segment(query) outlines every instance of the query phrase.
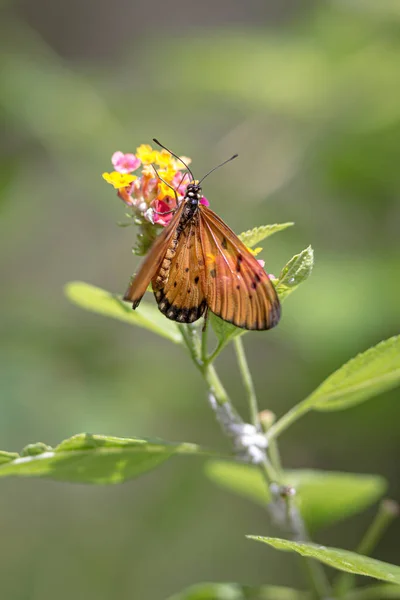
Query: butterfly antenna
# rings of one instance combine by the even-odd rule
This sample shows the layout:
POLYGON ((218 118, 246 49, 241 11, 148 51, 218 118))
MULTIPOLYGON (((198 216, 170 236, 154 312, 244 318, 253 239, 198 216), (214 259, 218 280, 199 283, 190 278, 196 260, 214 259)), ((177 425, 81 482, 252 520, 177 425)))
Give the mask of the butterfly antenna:
POLYGON ((169 152, 169 153, 183 164, 190 174, 192 178, 193 182, 194 181, 194 177, 192 172, 188 166, 181 158, 166 147, 159 142, 156 138, 153 138, 153 141, 162 148, 169 152))
POLYGON ((156 168, 152 165, 153 168, 159 180, 160 180, 167 186, 171 189, 173 190, 175 197, 177 205, 178 205, 178 198, 177 194, 176 189, 163 179, 159 174, 156 168))
POLYGON ((199 185, 203 182, 206 177, 207 177, 213 172, 226 164, 239 156, 236 154, 234 155, 217 166, 212 169, 200 180, 199 185))

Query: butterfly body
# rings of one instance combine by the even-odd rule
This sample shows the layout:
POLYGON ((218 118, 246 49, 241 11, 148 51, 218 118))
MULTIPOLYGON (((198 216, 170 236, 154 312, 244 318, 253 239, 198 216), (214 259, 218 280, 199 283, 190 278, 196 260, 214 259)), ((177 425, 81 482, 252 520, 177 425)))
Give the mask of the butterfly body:
POLYGON ((265 330, 274 327, 280 319, 280 304, 274 288, 267 275, 256 259, 230 228, 212 211, 201 203, 202 193, 199 185, 189 184, 182 202, 177 209, 172 219, 157 238, 124 296, 124 300, 131 301, 134 309, 138 306, 150 282, 160 311, 172 320, 183 323, 191 323, 200 318, 207 308, 224 320, 244 329, 265 330))

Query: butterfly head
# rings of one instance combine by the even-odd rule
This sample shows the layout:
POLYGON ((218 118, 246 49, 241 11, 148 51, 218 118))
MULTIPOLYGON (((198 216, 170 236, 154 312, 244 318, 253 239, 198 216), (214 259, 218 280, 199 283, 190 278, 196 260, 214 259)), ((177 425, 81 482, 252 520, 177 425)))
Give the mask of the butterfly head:
POLYGON ((202 197, 202 190, 199 184, 194 183, 190 183, 186 188, 185 199, 189 201, 191 203, 189 204, 198 205, 202 197))

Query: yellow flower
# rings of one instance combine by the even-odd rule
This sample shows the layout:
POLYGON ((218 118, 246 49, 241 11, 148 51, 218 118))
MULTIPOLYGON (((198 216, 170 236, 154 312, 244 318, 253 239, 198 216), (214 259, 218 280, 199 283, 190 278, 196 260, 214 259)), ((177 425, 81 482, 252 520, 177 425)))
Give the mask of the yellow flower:
MULTIPOLYGON (((176 170, 181 170, 186 168, 184 164, 182 164, 182 162, 175 159, 173 159, 174 166, 176 170)), ((181 160, 187 165, 190 165, 192 161, 189 157, 184 156, 180 156, 181 160)))
POLYGON ((167 169, 169 167, 173 167, 173 158, 169 152, 164 149, 160 150, 162 151, 155 151, 156 157, 155 156, 155 161, 158 166, 163 169, 167 169))
POLYGON ((158 191, 157 198, 160 200, 164 198, 166 196, 170 196, 174 194, 173 190, 163 182, 161 180, 158 184, 158 188, 159 192, 158 191))
POLYGON ((116 189, 120 189, 124 188, 128 186, 137 179, 137 175, 125 174, 115 171, 109 173, 106 172, 102 174, 103 179, 108 183, 112 185, 116 189))
POLYGON ((136 150, 136 156, 141 160, 142 164, 150 164, 156 161, 157 156, 158 152, 152 149, 152 147, 148 144, 141 144, 136 150))
POLYGON ((165 180, 169 183, 172 182, 176 174, 176 170, 172 167, 170 167, 163 169, 159 170, 159 174, 161 178, 165 180))

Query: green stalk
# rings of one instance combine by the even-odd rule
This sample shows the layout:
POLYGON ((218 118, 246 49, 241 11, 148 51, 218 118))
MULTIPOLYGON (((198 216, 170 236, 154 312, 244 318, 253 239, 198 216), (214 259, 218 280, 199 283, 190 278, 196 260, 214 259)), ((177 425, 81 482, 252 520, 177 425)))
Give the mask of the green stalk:
MULTIPOLYGON (((355 552, 366 556, 370 555, 384 534, 390 524, 399 514, 399 505, 395 502, 389 499, 385 499, 381 501, 375 517, 365 533, 358 546, 355 552)), ((337 576, 334 587, 337 598, 344 598, 355 587, 355 575, 348 573, 343 573, 337 576)))
MULTIPOLYGON (((197 335, 194 327, 190 325, 181 325, 180 328, 185 343, 188 348, 194 363, 204 377, 209 389, 213 394, 218 404, 221 405, 229 401, 227 393, 213 365, 206 360, 205 363, 202 359, 203 354, 206 347, 206 340, 201 344, 197 335)), ((206 329, 203 333, 203 337, 207 337, 206 329)))
MULTIPOLYGON (((275 439, 270 439, 268 445, 268 451, 271 462, 274 468, 278 475, 280 482, 284 483, 284 475, 281 462, 281 459, 277 442, 275 439)), ((268 410, 264 410, 259 414, 259 418, 262 429, 267 435, 267 433, 274 423, 276 418, 273 412, 268 410)))
POLYGON ((210 355, 207 360, 208 360, 208 362, 212 363, 220 353, 224 347, 224 342, 219 342, 217 346, 213 352, 210 355))
POLYGON ((209 321, 206 315, 204 322, 201 339, 201 360, 204 366, 208 361, 209 363, 208 352, 208 327, 209 321))
MULTIPOLYGON (((282 418, 276 425, 272 425, 266 434, 269 439, 269 457, 275 461, 271 463, 268 457, 258 466, 269 488, 274 481, 280 486, 284 484, 278 448, 275 439, 276 435, 271 435, 270 430, 281 431, 298 417, 298 412, 290 419, 282 418), (280 428, 275 427, 280 424, 280 428)), ((254 384, 245 354, 243 343, 239 336, 233 340, 241 376, 246 392, 252 424, 259 429, 261 424, 259 414, 259 409, 254 384)), ((328 600, 331 596, 330 585, 322 565, 311 559, 302 559, 310 583, 311 591, 315 600, 328 600)), ((285 498, 286 521, 293 533, 294 537, 303 539, 307 537, 305 527, 300 514, 292 499, 288 494, 285 498)), ((274 501, 281 502, 283 498, 278 498, 274 501)))
MULTIPOLYGON (((218 405, 221 406, 230 401, 213 365, 212 361, 219 351, 219 346, 211 356, 207 356, 207 324, 203 330, 201 343, 197 335, 195 327, 183 324, 180 328, 185 343, 196 366, 203 376, 218 405)), ((252 423, 255 427, 259 428, 260 424, 258 404, 253 382, 241 339, 237 337, 234 341, 240 371, 247 396, 252 423)), ((310 583, 313 597, 317 600, 327 600, 331 597, 329 584, 322 566, 311 559, 303 559, 302 562, 305 566, 310 583)), ((272 483, 283 484, 280 462, 277 458, 278 470, 267 457, 259 466, 261 472, 269 489, 272 483)), ((297 509, 292 503, 292 498, 286 497, 286 518, 292 529, 296 529, 298 534, 302 535, 305 530, 300 514, 293 514, 297 509)), ((268 433, 274 428, 279 431, 285 429, 285 423, 289 423, 296 418, 289 419, 286 414, 277 424, 272 426, 268 433), (275 427, 280 424, 280 428, 275 427)), ((278 451, 276 445, 274 449, 275 457, 278 451)))
POLYGON ((251 421, 258 430, 260 425, 259 416, 259 411, 257 399, 254 385, 250 371, 245 354, 243 344, 241 337, 236 337, 233 341, 237 358, 238 364, 244 387, 246 391, 251 421))
POLYGON ((267 434, 267 438, 269 441, 276 438, 284 431, 294 422, 309 411, 310 407, 306 399, 305 401, 301 402, 295 406, 290 410, 274 424, 272 425, 267 434))

